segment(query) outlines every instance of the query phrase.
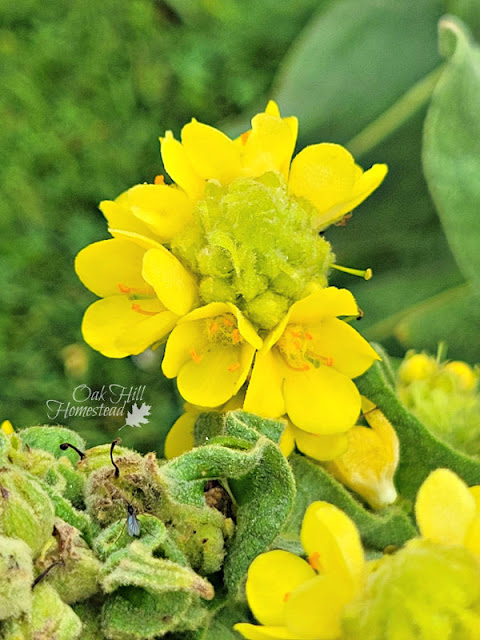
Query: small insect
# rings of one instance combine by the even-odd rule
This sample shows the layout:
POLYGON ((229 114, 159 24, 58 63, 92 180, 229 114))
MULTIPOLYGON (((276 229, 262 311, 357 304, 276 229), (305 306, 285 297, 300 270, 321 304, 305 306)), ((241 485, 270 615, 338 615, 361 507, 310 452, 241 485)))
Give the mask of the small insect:
POLYGON ((127 531, 130 536, 140 536, 140 524, 137 518, 134 510, 132 505, 128 503, 127 508, 127 531))

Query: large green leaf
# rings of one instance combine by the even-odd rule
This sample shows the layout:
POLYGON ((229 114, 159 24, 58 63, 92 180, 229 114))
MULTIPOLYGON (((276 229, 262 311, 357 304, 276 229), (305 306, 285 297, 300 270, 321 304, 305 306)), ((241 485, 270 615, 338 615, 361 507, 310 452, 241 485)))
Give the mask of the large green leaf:
POLYGON ((473 44, 463 24, 453 16, 442 19, 439 26, 440 48, 443 54, 449 61, 444 73, 434 92, 425 123, 423 157, 426 178, 449 242, 460 268, 476 289, 480 290, 480 72, 480 49, 473 44))

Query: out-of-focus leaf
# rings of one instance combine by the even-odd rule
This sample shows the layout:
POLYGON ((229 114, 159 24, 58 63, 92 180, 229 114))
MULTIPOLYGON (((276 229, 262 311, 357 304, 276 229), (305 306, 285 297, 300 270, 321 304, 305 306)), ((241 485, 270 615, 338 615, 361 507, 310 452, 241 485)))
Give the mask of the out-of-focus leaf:
POLYGON ((445 4, 446 8, 446 12, 457 16, 469 26, 477 40, 480 38, 480 3, 476 0, 446 0, 445 4))
POLYGON ((447 17, 440 22, 439 29, 440 50, 450 61, 434 92, 425 123, 423 157, 425 175, 451 248, 462 271, 476 289, 480 291, 480 67, 480 49, 473 45, 465 28, 457 18, 447 17))
POLYGON ((401 0, 387 0, 380 3, 376 0, 341 0, 325 8, 305 31, 291 51, 278 75, 275 95, 284 113, 295 113, 300 119, 300 136, 303 143, 320 134, 327 140, 345 143, 389 107, 413 85, 436 66, 439 60, 436 48, 435 25, 443 10, 441 2, 437 0, 401 0))
POLYGON ((474 363, 480 361, 480 343, 478 337, 478 333, 480 325, 480 296, 473 291, 468 284, 448 290, 412 308, 408 314, 396 325, 394 332, 399 341, 406 347, 412 347, 418 350, 425 349, 435 352, 439 342, 443 340, 447 343, 449 356, 474 363))

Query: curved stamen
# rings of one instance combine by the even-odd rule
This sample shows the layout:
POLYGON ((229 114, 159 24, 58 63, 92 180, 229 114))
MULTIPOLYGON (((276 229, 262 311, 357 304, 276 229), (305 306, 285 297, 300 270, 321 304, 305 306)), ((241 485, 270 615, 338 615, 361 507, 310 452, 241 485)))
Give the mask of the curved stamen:
POLYGON ((364 270, 360 270, 342 266, 341 265, 331 264, 330 266, 335 269, 353 275, 357 276, 362 277, 366 280, 372 279, 373 272, 371 268, 368 268, 364 270))

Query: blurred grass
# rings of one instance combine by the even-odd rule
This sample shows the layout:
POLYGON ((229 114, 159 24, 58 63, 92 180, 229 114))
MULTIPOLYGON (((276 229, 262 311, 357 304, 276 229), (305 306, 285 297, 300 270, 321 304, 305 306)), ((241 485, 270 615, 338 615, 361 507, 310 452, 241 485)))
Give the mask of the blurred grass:
MULTIPOLYGON (((73 389, 82 382, 94 389, 112 383, 128 386, 147 385, 144 400, 153 407, 149 427, 121 431, 125 442, 142 449, 160 448, 165 434, 182 407, 172 384, 161 376, 159 354, 143 360, 143 369, 128 360, 107 360, 82 343, 80 328, 83 311, 94 298, 78 281, 73 270, 74 255, 86 244, 108 237, 97 203, 161 172, 157 137, 169 128, 177 132, 192 116, 209 123, 237 114, 267 94, 275 71, 291 43, 319 5, 318 0, 301 0, 291 4, 264 0, 177 2, 146 0, 85 0, 48 2, 3 0, 0 36, 0 181, 3 187, 0 209, 1 252, 0 257, 0 417, 10 419, 16 427, 48 422, 46 400, 71 401, 73 389)), ((96 419, 92 417, 65 420, 94 444, 111 436, 122 423, 120 418, 96 419)))

